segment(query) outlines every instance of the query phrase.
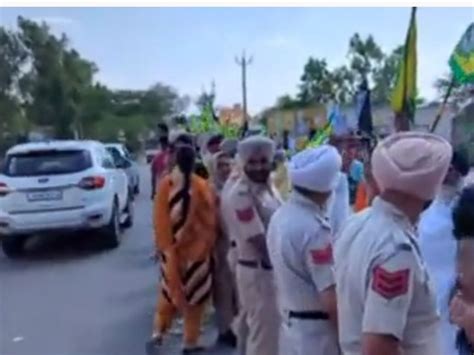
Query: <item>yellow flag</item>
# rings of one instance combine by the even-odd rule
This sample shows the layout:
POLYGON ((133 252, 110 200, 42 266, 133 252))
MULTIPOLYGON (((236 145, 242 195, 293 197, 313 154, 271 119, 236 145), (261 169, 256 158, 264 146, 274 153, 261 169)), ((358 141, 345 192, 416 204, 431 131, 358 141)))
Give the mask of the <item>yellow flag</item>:
POLYGON ((411 18, 405 44, 403 56, 398 68, 398 73, 396 83, 392 93, 391 104, 393 111, 397 114, 402 114, 413 120, 416 106, 417 84, 417 39, 416 16, 416 8, 412 8, 411 18))

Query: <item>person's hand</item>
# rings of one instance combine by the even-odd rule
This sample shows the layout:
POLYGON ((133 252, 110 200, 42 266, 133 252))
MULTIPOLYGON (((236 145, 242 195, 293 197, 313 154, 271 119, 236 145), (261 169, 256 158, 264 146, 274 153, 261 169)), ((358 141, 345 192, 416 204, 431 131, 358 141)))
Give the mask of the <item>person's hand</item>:
POLYGON ((457 293, 453 298, 450 304, 450 318, 451 322, 457 325, 461 328, 465 328, 469 320, 468 311, 469 306, 463 298, 461 293, 457 293))
POLYGON ((186 309, 187 305, 187 301, 185 295, 184 289, 182 286, 178 291, 175 298, 175 305, 178 310, 183 314, 184 314, 184 310, 186 309))

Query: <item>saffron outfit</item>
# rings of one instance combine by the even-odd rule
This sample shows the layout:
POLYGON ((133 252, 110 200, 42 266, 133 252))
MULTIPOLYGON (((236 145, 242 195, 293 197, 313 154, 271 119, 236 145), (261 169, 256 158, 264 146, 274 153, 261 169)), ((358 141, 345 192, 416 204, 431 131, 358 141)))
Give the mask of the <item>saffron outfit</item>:
POLYGON ((184 175, 176 168, 160 182, 158 193, 155 199, 154 214, 155 239, 157 250, 161 250, 161 258, 160 263, 162 275, 161 286, 154 324, 154 336, 162 336, 168 331, 179 309, 184 319, 184 345, 186 349, 196 347, 200 333, 200 327, 206 304, 210 297, 212 289, 211 258, 216 236, 216 214, 214 197, 207 182, 195 174, 190 175, 188 185, 184 175))

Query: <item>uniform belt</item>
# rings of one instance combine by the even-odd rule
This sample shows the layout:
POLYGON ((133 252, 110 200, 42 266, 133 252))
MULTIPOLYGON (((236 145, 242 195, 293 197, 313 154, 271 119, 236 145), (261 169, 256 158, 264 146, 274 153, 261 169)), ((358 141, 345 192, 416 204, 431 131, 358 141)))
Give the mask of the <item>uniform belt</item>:
POLYGON ((288 317, 291 318, 307 320, 329 320, 329 314, 325 312, 321 311, 289 311, 288 313, 288 317))
POLYGON ((257 268, 261 268, 267 270, 272 270, 273 268, 272 266, 262 261, 262 262, 247 260, 238 260, 238 264, 239 264, 246 267, 257 269, 257 268))

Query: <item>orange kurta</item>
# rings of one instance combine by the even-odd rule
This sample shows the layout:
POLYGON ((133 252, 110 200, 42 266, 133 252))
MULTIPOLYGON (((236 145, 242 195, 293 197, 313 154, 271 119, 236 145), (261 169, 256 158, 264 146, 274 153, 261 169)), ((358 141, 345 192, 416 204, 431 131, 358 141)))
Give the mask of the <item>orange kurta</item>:
POLYGON ((216 238, 216 230, 217 226, 214 195, 207 181, 193 174, 191 179, 189 191, 190 195, 188 212, 183 217, 182 208, 183 200, 180 196, 182 185, 182 175, 175 170, 170 174, 164 177, 160 183, 154 206, 154 221, 156 249, 162 252, 162 267, 164 275, 162 284, 163 288, 173 303, 177 304, 179 299, 185 296, 188 302, 194 303, 200 301, 193 298, 195 290, 199 283, 206 280, 198 280, 208 276, 210 266, 209 263, 216 238))

